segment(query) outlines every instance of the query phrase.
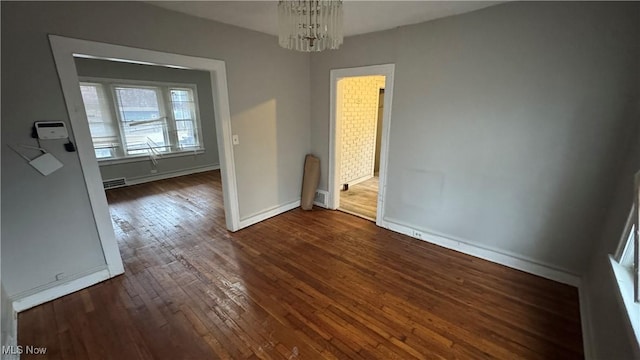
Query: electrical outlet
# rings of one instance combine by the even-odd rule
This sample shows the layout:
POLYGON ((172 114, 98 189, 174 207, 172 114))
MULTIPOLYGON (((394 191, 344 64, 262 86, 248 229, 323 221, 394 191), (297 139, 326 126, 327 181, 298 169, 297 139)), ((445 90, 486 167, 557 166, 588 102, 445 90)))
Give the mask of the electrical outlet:
POLYGON ((233 145, 239 145, 239 136, 237 135, 233 135, 232 137, 232 141, 233 145))
POLYGON ((55 277, 56 281, 58 281, 64 278, 64 273, 57 273, 55 277))
POLYGON ((412 233, 412 237, 419 239, 422 239, 423 237, 423 233, 419 231, 415 230, 413 230, 412 233))

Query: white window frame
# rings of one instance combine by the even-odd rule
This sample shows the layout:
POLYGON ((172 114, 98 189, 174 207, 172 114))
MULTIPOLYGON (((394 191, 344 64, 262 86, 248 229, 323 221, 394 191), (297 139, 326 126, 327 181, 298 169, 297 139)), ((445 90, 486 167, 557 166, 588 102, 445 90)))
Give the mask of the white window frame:
MULTIPOLYGON (((120 147, 116 149, 116 155, 113 157, 96 159, 100 165, 124 163, 131 162, 144 161, 149 158, 150 154, 140 154, 130 155, 126 154, 123 124, 120 113, 117 108, 115 91, 117 86, 129 87, 150 88, 159 89, 158 100, 167 122, 167 127, 170 131, 176 127, 170 96, 170 89, 187 89, 192 90, 195 108, 195 124, 194 131, 199 145, 191 149, 180 149, 174 148, 161 154, 161 158, 167 158, 191 155, 205 153, 205 148, 202 135, 202 119, 200 113, 197 85, 192 83, 151 81, 83 76, 78 78, 80 84, 85 83, 102 85, 107 96, 108 106, 112 119, 117 123, 118 139, 120 142, 120 147)), ((178 145, 177 139, 171 139, 172 148, 178 145)), ((168 138, 176 136, 169 131, 168 138)))
POLYGON ((628 324, 634 339, 638 347, 640 347, 640 303, 638 299, 640 288, 638 285, 638 280, 640 276, 639 263, 638 259, 640 230, 639 226, 640 220, 639 216, 640 194, 640 172, 638 172, 634 180, 633 205, 626 222, 624 230, 616 251, 614 255, 610 255, 610 261, 611 267, 618 289, 618 299, 624 309, 628 319, 628 324))

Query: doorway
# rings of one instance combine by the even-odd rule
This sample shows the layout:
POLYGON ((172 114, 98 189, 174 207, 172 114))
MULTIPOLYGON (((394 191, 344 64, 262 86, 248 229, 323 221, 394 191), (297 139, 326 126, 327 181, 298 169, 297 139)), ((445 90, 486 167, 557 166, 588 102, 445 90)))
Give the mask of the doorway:
POLYGON ((338 210, 352 214, 375 222, 376 218, 379 178, 379 165, 383 112, 385 77, 380 75, 352 77, 344 78, 338 81, 338 93, 341 98, 338 102, 337 115, 341 117, 340 126, 340 156, 339 162, 340 178, 340 205, 338 210))
POLYGON ((373 221, 380 226, 384 212, 384 187, 386 175, 388 140, 392 97, 394 64, 335 70, 331 70, 331 117, 329 175, 329 207, 373 221))

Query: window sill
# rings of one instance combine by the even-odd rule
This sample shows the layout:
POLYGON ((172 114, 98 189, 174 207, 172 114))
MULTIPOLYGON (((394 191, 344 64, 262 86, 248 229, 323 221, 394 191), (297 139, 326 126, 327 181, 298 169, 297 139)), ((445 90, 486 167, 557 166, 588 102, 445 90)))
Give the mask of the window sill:
MULTIPOLYGON (((135 162, 150 161, 149 155, 138 155, 140 156, 135 156, 123 158, 98 160, 98 166, 104 166, 135 162)), ((190 150, 186 151, 174 152, 164 155, 159 156, 158 160, 169 158, 197 155, 205 153, 205 149, 200 149, 198 150, 190 150)))
POLYGON ((634 280, 632 271, 617 262, 614 257, 610 255, 609 258, 611 267, 618 289, 618 299, 625 311, 628 321, 627 323, 630 327, 631 333, 636 342, 636 352, 640 346, 640 303, 634 302, 634 280))

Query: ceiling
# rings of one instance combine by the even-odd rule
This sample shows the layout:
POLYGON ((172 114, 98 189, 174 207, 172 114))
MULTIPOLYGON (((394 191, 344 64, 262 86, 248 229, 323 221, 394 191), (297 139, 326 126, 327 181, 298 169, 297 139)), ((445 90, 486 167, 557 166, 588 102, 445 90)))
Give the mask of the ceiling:
MULTIPOLYGON (((498 4, 505 1, 369 1, 345 0, 343 4, 344 10, 344 35, 349 36, 394 28, 400 26, 418 23, 434 19, 472 11, 498 4)), ((146 1, 150 4, 191 15, 274 35, 277 35, 278 26, 277 19, 277 1, 146 1)))

